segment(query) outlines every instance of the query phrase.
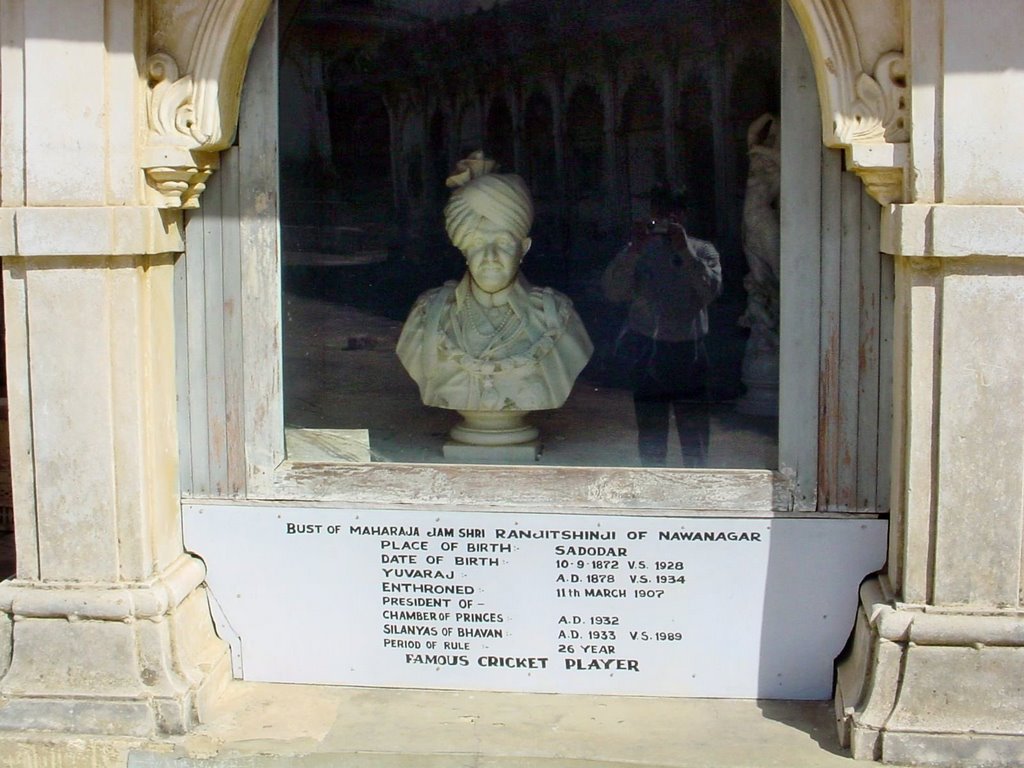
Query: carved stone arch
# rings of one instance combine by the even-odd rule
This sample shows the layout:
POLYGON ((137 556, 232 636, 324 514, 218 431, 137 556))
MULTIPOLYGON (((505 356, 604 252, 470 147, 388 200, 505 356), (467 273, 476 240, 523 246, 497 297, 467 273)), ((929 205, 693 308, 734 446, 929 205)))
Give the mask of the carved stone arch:
POLYGON ((582 73, 568 81, 565 97, 565 140, 566 172, 565 186, 568 198, 574 205, 586 194, 595 195, 604 187, 607 161, 605 156, 609 150, 605 134, 606 118, 608 107, 606 99, 607 93, 598 76, 593 73, 582 73))
POLYGON ((528 104, 535 96, 545 100, 552 112, 554 111, 553 92, 549 79, 539 75, 531 75, 524 78, 522 84, 519 95, 524 114, 528 104))
POLYGON ((594 78, 580 78, 575 81, 571 89, 567 89, 565 96, 565 103, 567 112, 580 94, 588 91, 592 92, 596 98, 603 112, 605 105, 603 101, 601 84, 594 78))
POLYGON ((432 87, 428 91, 428 95, 425 108, 429 119, 433 119, 436 115, 440 115, 445 121, 450 121, 454 119, 455 111, 455 107, 451 96, 444 87, 442 83, 432 83, 432 87))
POLYGON ((515 141, 516 123, 515 108, 510 99, 508 89, 500 88, 487 93, 482 118, 484 128, 483 147, 486 155, 498 162, 501 170, 508 172, 514 170, 516 157, 515 152, 515 141))
POLYGON ((609 83, 607 74, 597 69, 590 68, 574 71, 566 77, 563 96, 565 104, 567 110, 577 92, 582 88, 590 88, 594 90, 602 101, 603 108, 608 109, 603 101, 611 95, 612 89, 608 88, 609 83))
POLYGON ((452 97, 452 127, 456 141, 454 149, 457 159, 464 157, 468 151, 474 151, 469 148, 467 135, 464 129, 469 119, 475 117, 476 128, 479 128, 482 108, 480 96, 474 88, 462 87, 452 97))
POLYGON ((617 95, 616 116, 616 130, 620 133, 627 129, 625 122, 627 117, 626 113, 627 101, 635 95, 637 89, 645 84, 649 84, 658 96, 659 104, 664 100, 664 90, 661 78, 647 66, 640 66, 632 70, 629 78, 624 81, 617 95))
POLYGON ((906 163, 909 132, 907 101, 907 64, 903 49, 901 2, 859 3, 854 0, 788 0, 803 32, 813 63, 822 113, 823 139, 825 145, 846 150, 848 168, 859 175, 874 198, 884 204, 903 200, 903 169, 906 163))
POLYGON ((678 87, 688 83, 699 82, 709 90, 711 89, 713 82, 713 78, 708 69, 709 63, 703 61, 688 59, 681 59, 677 64, 675 70, 675 81, 678 87))
POLYGON ((592 70, 582 70, 572 74, 566 78, 562 95, 564 111, 567 115, 575 97, 583 89, 589 89, 593 91, 601 102, 602 109, 606 108, 604 101, 607 90, 600 74, 592 70))
POLYGON ((483 94, 483 118, 484 122, 488 121, 493 110, 504 108, 508 111, 514 125, 519 106, 519 95, 514 84, 510 83, 502 83, 498 88, 488 88, 483 94))
POLYGON ((618 85, 615 96, 615 124, 617 132, 623 130, 624 110, 626 100, 640 78, 646 78, 660 90, 662 83, 659 70, 648 62, 641 59, 625 62, 618 74, 618 85))
MULTIPOLYGON (((205 0, 183 12, 177 0, 153 0, 147 51, 147 134, 141 162, 157 206, 169 208, 196 208, 205 182, 217 164, 217 153, 229 145, 237 125, 241 88, 251 50, 271 0, 205 0)), ((824 144, 847 150, 848 166, 863 178, 871 195, 885 204, 903 197, 902 178, 908 139, 907 68, 903 50, 899 2, 860 4, 846 0, 788 0, 802 29, 813 60, 822 112, 824 144)), ((621 117, 621 101, 627 88, 619 88, 616 115, 621 117)), ((623 72, 623 84, 631 80, 634 72, 623 72)))
POLYGON ((567 103, 570 101, 576 91, 582 87, 592 87, 596 92, 601 93, 603 84, 603 78, 600 73, 592 69, 582 69, 569 74, 566 79, 565 86, 565 98, 567 103))

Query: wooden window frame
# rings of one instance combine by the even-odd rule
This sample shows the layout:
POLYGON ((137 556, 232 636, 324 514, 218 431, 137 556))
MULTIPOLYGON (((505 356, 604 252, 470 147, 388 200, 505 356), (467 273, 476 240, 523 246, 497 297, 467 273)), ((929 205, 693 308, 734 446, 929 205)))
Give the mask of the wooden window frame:
POLYGON ((190 216, 186 230, 186 255, 177 268, 179 419, 182 497, 191 500, 273 501, 327 506, 660 515, 772 516, 799 513, 875 513, 888 507, 887 407, 856 409, 861 400, 886 403, 888 341, 880 328, 891 327, 891 268, 878 254, 878 210, 852 175, 842 173, 840 154, 821 147, 820 115, 810 59, 795 18, 783 3, 782 164, 782 344, 780 359, 779 469, 680 469, 301 462, 286 457, 283 406, 280 229, 278 213, 277 18, 271 11, 251 58, 244 91, 237 145, 223 154, 221 168, 204 195, 204 208, 190 216), (849 390, 850 364, 863 368, 864 341, 875 328, 869 375, 854 375, 856 398, 849 390), (855 237, 837 232, 842 219, 860 221, 855 237), (878 308, 877 316, 864 318, 865 303, 878 308), (858 459, 852 473, 846 459, 852 454, 858 459))

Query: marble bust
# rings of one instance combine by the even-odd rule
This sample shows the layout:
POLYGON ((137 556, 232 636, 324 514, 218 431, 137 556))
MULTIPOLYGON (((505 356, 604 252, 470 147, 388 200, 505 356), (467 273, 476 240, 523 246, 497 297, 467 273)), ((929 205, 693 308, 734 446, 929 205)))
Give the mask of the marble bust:
POLYGON ((423 404, 460 411, 465 420, 450 433, 459 442, 482 445, 502 445, 533 440, 538 432, 521 421, 527 412, 562 407, 576 378, 589 359, 594 348, 569 299, 553 289, 532 286, 520 272, 520 264, 532 244, 528 235, 533 221, 533 202, 524 181, 518 175, 493 173, 494 163, 477 151, 457 164, 457 172, 446 181, 453 190, 444 212, 448 237, 465 257, 467 270, 461 279, 427 291, 417 299, 405 323, 397 347, 397 355, 419 389, 423 404))

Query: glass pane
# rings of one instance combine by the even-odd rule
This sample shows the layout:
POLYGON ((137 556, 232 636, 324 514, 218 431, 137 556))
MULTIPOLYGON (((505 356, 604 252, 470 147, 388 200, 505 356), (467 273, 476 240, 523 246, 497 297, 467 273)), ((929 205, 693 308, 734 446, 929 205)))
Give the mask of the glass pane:
POLYGON ((484 10, 465 2, 307 2, 283 25, 281 84, 281 191, 284 303, 285 412, 290 457, 349 461, 531 463, 567 466, 775 467, 777 454, 778 192, 777 125, 769 115, 778 114, 779 8, 777 0, 744 0, 712 14, 701 4, 678 2, 498 2, 484 10), (445 184, 461 171, 470 177, 463 187, 445 184))

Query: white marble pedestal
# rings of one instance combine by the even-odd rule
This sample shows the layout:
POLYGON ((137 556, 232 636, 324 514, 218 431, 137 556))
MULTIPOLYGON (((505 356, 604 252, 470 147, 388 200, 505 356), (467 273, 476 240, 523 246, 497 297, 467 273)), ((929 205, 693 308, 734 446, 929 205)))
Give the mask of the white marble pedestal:
POLYGON ((524 422, 529 411, 459 411, 462 421, 450 430, 451 440, 444 445, 443 451, 445 458, 462 461, 478 461, 490 463, 519 463, 537 460, 540 453, 539 429, 524 422))

